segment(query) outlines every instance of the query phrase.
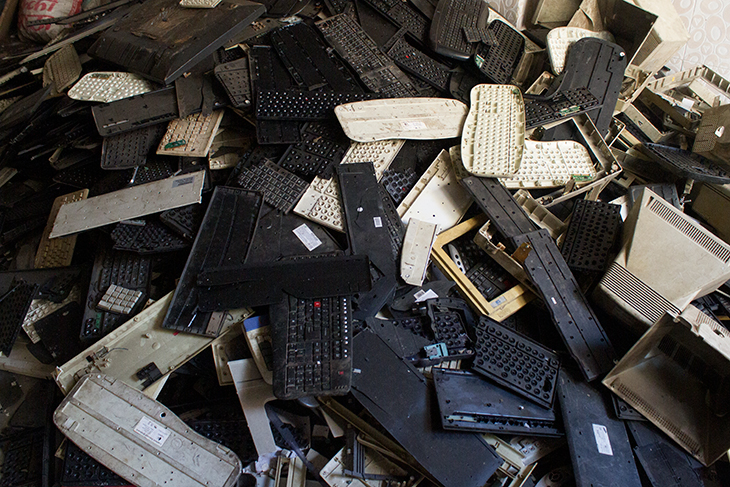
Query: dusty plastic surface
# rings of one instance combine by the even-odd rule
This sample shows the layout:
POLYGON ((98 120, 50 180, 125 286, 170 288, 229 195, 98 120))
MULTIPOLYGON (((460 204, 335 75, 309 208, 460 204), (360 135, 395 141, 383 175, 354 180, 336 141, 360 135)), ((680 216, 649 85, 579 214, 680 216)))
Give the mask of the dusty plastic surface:
POLYGON ((416 218, 422 221, 439 225, 439 233, 454 226, 466 212, 472 202, 470 195, 459 184, 448 152, 443 150, 425 172, 413 188, 399 205, 397 210, 403 222, 407 223, 412 218, 416 218))
POLYGON ((425 277, 426 269, 428 265, 432 246, 437 233, 438 224, 432 223, 424 222, 412 217, 409 221, 404 239, 401 257, 400 268, 400 274, 404 281, 408 284, 416 286, 421 286, 425 277))
POLYGON ((53 85, 52 93, 58 94, 61 93, 78 79, 82 71, 81 63, 73 45, 68 45, 50 56, 44 65, 43 70, 43 86, 53 85))
MULTIPOLYGON (((344 232, 344 216, 338 182, 335 178, 327 179, 316 176, 293 210, 297 214, 310 220, 337 231, 344 232)), ((405 143, 402 139, 363 143, 353 142, 342 160, 341 164, 357 162, 373 162, 377 179, 380 179, 405 143)))
POLYGON ((550 30, 547 35, 547 48, 554 74, 559 74, 563 71, 568 50, 571 45, 580 39, 588 37, 594 37, 614 43, 613 35, 607 31, 596 32, 576 27, 559 27, 550 30))
POLYGON ((112 192, 88 199, 64 205, 60 209, 49 238, 60 237, 102 226, 200 202, 205 174, 204 170, 186 174, 112 192))
MULTIPOLYGON (((57 368, 55 375, 55 381, 64 393, 67 393, 82 376, 88 373, 103 373, 117 378, 132 387, 141 390, 152 385, 147 379, 138 377, 137 373, 150 364, 154 364, 162 375, 166 374, 176 369, 205 348, 212 342, 212 338, 169 330, 162 328, 162 322, 172 297, 170 293, 79 354, 73 359, 57 368)), ((229 327, 242 321, 246 313, 242 310, 239 312, 226 314, 224 326, 229 327)))
POLYGON ((73 99, 83 101, 89 101, 107 103, 121 99, 153 91, 156 87, 153 83, 135 74, 123 72, 93 72, 85 75, 68 91, 67 95, 73 99))
POLYGON ((76 235, 72 235, 65 237, 50 239, 49 237, 58 214, 62 205, 87 199, 89 189, 83 189, 75 192, 60 196, 55 199, 35 257, 35 268, 49 268, 70 266, 71 264, 76 242, 76 235))
POLYGON ((241 462, 231 450, 196 433, 171 411, 161 404, 118 380, 101 374, 91 374, 84 377, 62 402, 54 413, 54 422, 61 431, 89 455, 128 481, 139 487, 157 487, 165 484, 178 487, 231 487, 235 485, 242 467, 241 462))
POLYGON ((211 147, 213 140, 223 117, 223 109, 206 116, 201 113, 191 115, 185 118, 171 121, 157 149, 157 154, 188 157, 206 157, 211 147))
POLYGON ((504 177, 513 175, 519 170, 524 151, 525 123, 525 107, 521 92, 517 87, 510 85, 489 85, 481 84, 471 89, 471 106, 465 122, 462 134, 461 149, 462 159, 465 169, 476 176, 489 177, 504 177))
POLYGON ((458 137, 461 133, 467 111, 466 105, 454 99, 428 98, 395 98, 389 99, 360 101, 337 106, 334 111, 345 133, 350 139, 360 142, 368 142, 393 139, 428 140, 458 137))
POLYGON ((526 190, 520 189, 514 195, 515 199, 525 211, 532 221, 536 223, 539 227, 543 228, 549 231, 552 238, 556 239, 566 230, 567 225, 534 199, 526 190))
POLYGON ((501 178, 502 185, 510 189, 528 189, 558 187, 566 184, 571 178, 579 182, 590 182, 596 178, 597 172, 588 150, 578 142, 571 141, 538 142, 525 139, 522 162, 518 171, 510 177, 501 178))
POLYGON ((727 377, 730 372, 730 331, 691 305, 679 315, 667 314, 650 328, 604 379, 603 384, 628 403, 698 460, 707 466, 726 454, 730 446, 730 418, 727 414, 727 377))
POLYGON ((215 8, 222 0, 180 0, 180 6, 191 8, 215 8))

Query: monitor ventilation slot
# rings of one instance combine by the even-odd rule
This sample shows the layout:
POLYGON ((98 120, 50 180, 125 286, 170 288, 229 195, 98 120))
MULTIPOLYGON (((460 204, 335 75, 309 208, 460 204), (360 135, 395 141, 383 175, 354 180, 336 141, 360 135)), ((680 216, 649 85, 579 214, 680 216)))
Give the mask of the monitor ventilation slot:
POLYGON ((654 323, 664 316, 666 312, 671 311, 677 314, 681 311, 618 263, 613 263, 601 280, 601 284, 607 289, 624 301, 636 311, 647 319, 649 323, 654 323))
POLYGON ((659 200, 655 198, 651 198, 649 205, 651 211, 691 239, 700 246, 726 264, 730 261, 730 249, 709 236, 701 229, 695 226, 687 221, 659 200))

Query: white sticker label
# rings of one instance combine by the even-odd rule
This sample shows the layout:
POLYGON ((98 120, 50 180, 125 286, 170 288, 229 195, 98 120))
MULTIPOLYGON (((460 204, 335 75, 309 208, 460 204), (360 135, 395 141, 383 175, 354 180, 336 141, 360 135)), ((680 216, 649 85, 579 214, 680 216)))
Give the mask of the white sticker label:
POLYGON ((601 454, 613 456, 613 454, 607 429, 604 425, 593 424, 593 430, 598 451, 601 454))
POLYGON ((495 308, 506 302, 507 298, 505 297, 499 297, 491 304, 493 308, 495 308))
POLYGON ((403 121, 405 122, 401 122, 401 125, 404 130, 421 130, 426 129, 426 125, 424 122, 418 121, 403 121))
POLYGON ((414 294, 415 302, 417 303, 430 299, 434 299, 438 298, 438 296, 433 290, 423 291, 425 290, 421 290, 414 294))
POLYGON ((373 219, 374 225, 376 228, 380 228, 383 226, 381 217, 374 217, 373 219))
POLYGON ((307 249, 311 251, 315 249, 323 243, 306 224, 303 224, 293 230, 293 232, 307 249))
POLYGON ((151 441, 160 447, 162 447, 170 435, 171 434, 170 430, 158 423, 146 417, 142 417, 133 430, 140 435, 151 441))

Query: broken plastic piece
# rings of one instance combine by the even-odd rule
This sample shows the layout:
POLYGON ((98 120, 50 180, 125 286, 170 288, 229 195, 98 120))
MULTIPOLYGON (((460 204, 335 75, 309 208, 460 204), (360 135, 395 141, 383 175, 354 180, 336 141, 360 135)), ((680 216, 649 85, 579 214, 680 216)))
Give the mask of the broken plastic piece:
POLYGON ((412 218, 409 221, 403 243, 400 267, 400 275, 407 284, 418 286, 422 285, 430 258, 430 254, 433 243, 436 237, 437 225, 412 218))
POLYGON ((561 251, 567 263, 572 270, 593 271, 604 271, 607 264, 610 253, 621 231, 621 225, 620 206, 602 202, 585 200, 576 200, 561 251))
POLYGON ((506 187, 511 189, 522 188, 528 189, 558 187, 566 185, 571 179, 581 183, 591 182, 596 179, 598 173, 594 163, 587 149, 580 143, 568 140, 564 141, 544 142, 525 140, 523 156, 519 170, 514 174, 508 177, 500 178, 500 182, 506 187))
POLYGON ((472 368, 479 373, 520 395, 546 408, 552 407, 560 364, 560 360, 556 354, 539 343, 506 327, 487 317, 481 317, 479 325, 476 330, 476 355, 472 368))
POLYGON ((183 7, 190 8, 215 8, 223 0, 180 0, 179 5, 183 7))
POLYGON ((32 300, 35 296, 39 286, 36 284, 26 283, 21 280, 13 280, 8 291, 0 298, 0 353, 6 357, 9 355, 17 338, 32 300))
POLYGON ((501 84, 508 84, 512 81, 519 64, 525 53, 525 38, 521 33, 505 22, 496 19, 490 23, 487 31, 495 41, 490 44, 478 44, 474 56, 474 62, 476 66, 492 83, 501 84))
POLYGON ((216 66, 214 70, 215 76, 225 89, 233 106, 238 108, 251 106, 252 98, 248 58, 245 57, 240 59, 216 66))
POLYGON ((443 149, 398 207, 398 213, 405 224, 413 217, 425 222, 437 224, 439 233, 453 227, 462 217, 471 205, 472 201, 469 195, 458 183, 449 153, 443 149))
POLYGON ((458 137, 461 133, 467 111, 467 106, 457 100, 434 98, 396 98, 398 99, 373 100, 342 104, 336 107, 334 111, 345 133, 350 139, 360 142, 369 142, 381 140, 396 139, 428 140, 458 137))
POLYGON ((64 236, 99 227, 113 223, 145 216, 154 213, 195 203, 200 203, 205 174, 204 170, 190 173, 105 194, 84 200, 63 205, 60 209, 49 238, 64 236))
POLYGON ((103 138, 101 161, 101 168, 107 170, 120 170, 133 168, 145 165, 149 155, 153 152, 165 131, 164 125, 157 124, 103 138))
MULTIPOLYGON (((407 42, 404 36, 399 36, 393 41, 388 41, 393 43, 387 50, 388 56, 392 58, 399 67, 444 92, 448 91, 451 72, 449 66, 437 61, 423 52, 417 49, 407 42)), ((402 2, 396 2, 396 4, 408 5, 402 2)))
POLYGON ((237 179, 237 184, 245 189, 263 193, 265 202, 285 213, 289 212, 296 204, 307 189, 308 185, 305 181, 274 163, 266 160, 264 163, 242 170, 237 179))
POLYGON ((155 85, 151 82, 137 75, 131 73, 117 72, 93 72, 85 75, 68 91, 67 95, 74 100, 89 101, 107 103, 129 97, 149 92, 155 90, 155 85))
POLYGON ((253 2, 227 3, 225 8, 199 9, 188 9, 179 5, 177 0, 155 0, 148 3, 135 5, 127 15, 116 23, 113 29, 105 30, 88 51, 89 55, 121 65, 159 83, 170 84, 236 35, 265 12, 265 6, 253 2), (175 25, 171 30, 167 25, 175 25))
POLYGON ((76 234, 66 237, 51 239, 49 237, 59 211, 62 205, 69 203, 86 199, 88 195, 88 189, 84 189, 76 192, 61 196, 55 199, 54 203, 49 215, 48 222, 45 229, 35 257, 35 268, 42 268, 65 267, 71 265, 76 242, 76 234))
POLYGON ((67 45, 59 50, 48 58, 43 68, 43 86, 53 85, 53 94, 59 94, 74 83, 79 77, 82 71, 81 63, 73 45, 67 45))
POLYGON ((175 87, 168 87, 162 89, 137 95, 112 102, 92 107, 92 113, 98 131, 101 136, 105 137, 173 120, 179 116, 175 87))
POLYGON ((429 34, 430 43, 435 52, 439 54, 461 60, 469 59, 473 51, 473 44, 477 39, 469 40, 471 30, 487 29, 490 14, 489 5, 481 0, 440 0, 436 6, 431 23, 429 34))
POLYGON ((264 381, 268 384, 273 384, 273 348, 271 335, 269 325, 264 322, 262 317, 256 316, 245 320, 243 326, 245 333, 245 337, 254 360, 264 381))
POLYGON ((547 39, 546 43, 551 65, 554 73, 559 75, 563 70, 568 50, 572 44, 585 37, 593 37, 614 43, 613 35, 607 31, 603 31, 597 32, 575 27, 558 27, 550 30, 547 35, 547 39))
POLYGON ((270 307, 271 332, 273 352, 273 378, 274 394, 280 399, 291 399, 304 396, 329 395, 342 395, 349 391, 352 378, 352 330, 350 297, 323 298, 302 300, 287 296, 282 304, 270 307))
POLYGON ((235 485, 242 467, 241 462, 232 451, 194 432, 171 411, 159 403, 117 380, 100 374, 90 374, 81 379, 54 413, 54 422, 61 431, 91 456, 127 480, 141 487, 154 487, 168 482, 183 485, 207 487, 230 487, 235 485))
POLYGON ((515 174, 520 167, 525 143, 525 107, 520 90, 513 85, 486 85, 482 84, 474 87, 471 91, 471 105, 463 128, 461 147, 462 162, 465 169, 472 174, 483 177, 508 176, 515 174))
POLYGON ((157 154, 164 155, 190 157, 206 157, 223 118, 223 110, 218 110, 209 115, 197 114, 191 115, 183 119, 174 120, 169 123, 167 131, 162 138, 157 149, 157 154))
POLYGON ((566 230, 567 226, 558 218, 538 202, 524 189, 520 189, 513 195, 516 201, 520 204, 531 220, 541 228, 548 230, 552 238, 557 239, 566 230))
POLYGON ((524 261, 524 269, 540 293, 563 340, 571 354, 578 364, 585 379, 592 382, 612 367, 615 356, 614 349, 554 242, 547 231, 543 229, 514 237, 515 245, 528 244, 531 248, 524 261))
POLYGON ((553 437, 558 436, 562 433, 554 410, 541 407, 514 394, 487 380, 467 371, 435 368, 432 370, 442 425, 447 430, 504 434, 522 434, 553 437))

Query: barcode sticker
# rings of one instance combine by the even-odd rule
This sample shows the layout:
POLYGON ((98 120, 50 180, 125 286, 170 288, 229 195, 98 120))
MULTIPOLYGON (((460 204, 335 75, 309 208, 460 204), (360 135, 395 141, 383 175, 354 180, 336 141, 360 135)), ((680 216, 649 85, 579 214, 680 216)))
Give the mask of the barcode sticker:
POLYGON ((192 184, 194 180, 194 176, 190 176, 192 177, 188 177, 174 180, 172 183, 172 187, 175 188, 185 185, 190 184, 192 184))
POLYGON ((613 456, 610 440, 608 434, 607 428, 603 425, 593 424, 593 429, 598 452, 605 455, 613 456))
POLYGON ((424 291, 423 289, 414 294, 415 302, 417 303, 430 299, 434 299, 438 298, 438 295, 432 290, 424 291))
POLYGON ((380 228, 383 226, 381 217, 374 217, 373 219, 374 225, 376 228, 380 228))
POLYGON ((310 251, 314 250, 322 244, 322 242, 306 224, 303 224, 293 230, 293 232, 307 249, 310 251))
POLYGON ((405 122, 401 122, 401 125, 404 130, 422 130, 427 128, 425 123, 420 121, 403 121, 405 122))
POLYGON ((162 447, 170 435, 171 433, 169 429, 154 421, 146 417, 142 417, 134 428, 134 432, 140 435, 154 443, 160 447, 162 447))

